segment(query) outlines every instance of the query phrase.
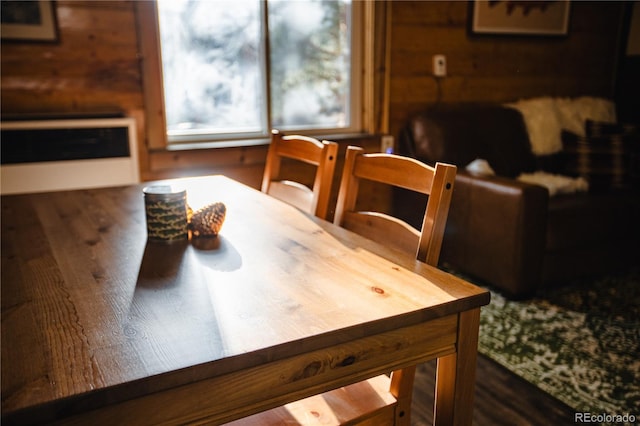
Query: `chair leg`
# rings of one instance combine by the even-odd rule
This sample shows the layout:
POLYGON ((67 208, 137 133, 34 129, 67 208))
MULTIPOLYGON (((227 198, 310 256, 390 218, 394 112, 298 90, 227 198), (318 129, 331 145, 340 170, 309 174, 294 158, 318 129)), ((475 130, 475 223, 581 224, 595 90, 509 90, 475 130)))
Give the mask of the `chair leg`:
POLYGON ((411 420, 411 408, 413 392, 413 388, 416 369, 416 366, 412 366, 404 369, 393 371, 391 377, 390 392, 397 400, 395 416, 395 426, 410 426, 411 420))

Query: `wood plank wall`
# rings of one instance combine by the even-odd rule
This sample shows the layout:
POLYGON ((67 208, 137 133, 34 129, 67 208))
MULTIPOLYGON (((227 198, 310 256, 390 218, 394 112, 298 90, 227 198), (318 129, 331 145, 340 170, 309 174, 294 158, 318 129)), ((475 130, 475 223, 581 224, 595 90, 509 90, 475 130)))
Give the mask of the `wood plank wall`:
MULTIPOLYGON (((58 42, 43 42, 1 41, 1 112, 3 119, 13 115, 23 116, 95 115, 119 113, 135 117, 137 124, 139 141, 145 141, 144 114, 144 105, 141 87, 142 79, 136 29, 136 20, 132 2, 116 1, 69 1, 59 0, 54 3, 57 20, 58 42)), ((139 157, 142 168, 148 163, 147 151, 140 142, 139 157)))
POLYGON ((402 124, 410 114, 436 102, 483 101, 505 102, 536 96, 576 96, 587 95, 613 97, 623 6, 621 2, 571 2, 569 35, 565 37, 475 35, 470 33, 471 3, 460 1, 392 1, 390 133, 397 136, 402 124), (447 59, 448 76, 439 81, 432 75, 432 58, 433 54, 445 54, 447 59))
POLYGON ((2 41, 2 113, 50 113, 124 111, 143 108, 141 81, 136 32, 136 22, 131 2, 97 1, 76 2, 72 1, 56 1, 59 42, 40 42, 2 41))
MULTIPOLYGON (((409 114, 438 100, 438 87, 431 73, 432 54, 447 55, 449 77, 441 81, 441 101, 508 101, 523 97, 544 95, 567 96, 588 94, 610 96, 613 92, 622 6, 620 2, 571 2, 570 36, 562 38, 475 36, 468 35, 469 4, 461 1, 392 1, 390 131, 395 136, 409 114)), ((109 111, 120 111, 135 117, 139 127, 140 141, 146 141, 141 63, 143 59, 138 47, 137 19, 133 1, 79 1, 59 0, 55 2, 60 41, 53 43, 23 42, 1 42, 1 111, 3 118, 13 114, 74 113, 88 114, 109 111)), ((140 149, 141 169, 145 178, 163 177, 221 170, 254 185, 259 182, 266 148, 236 148, 199 153, 195 152, 166 152, 150 154, 142 142, 140 149)), ((376 142, 362 141, 370 146, 376 142)))

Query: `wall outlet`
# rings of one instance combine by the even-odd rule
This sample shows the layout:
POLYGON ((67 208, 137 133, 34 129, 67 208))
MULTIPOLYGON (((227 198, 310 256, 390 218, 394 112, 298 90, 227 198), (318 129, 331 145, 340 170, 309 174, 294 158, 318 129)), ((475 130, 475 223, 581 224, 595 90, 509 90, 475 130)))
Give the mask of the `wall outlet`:
POLYGON ((439 54, 433 56, 433 75, 437 77, 445 77, 447 73, 446 64, 446 59, 445 55, 439 54))
POLYGON ((381 138, 381 152, 386 153, 393 153, 394 151, 394 137, 391 135, 383 135, 381 138))

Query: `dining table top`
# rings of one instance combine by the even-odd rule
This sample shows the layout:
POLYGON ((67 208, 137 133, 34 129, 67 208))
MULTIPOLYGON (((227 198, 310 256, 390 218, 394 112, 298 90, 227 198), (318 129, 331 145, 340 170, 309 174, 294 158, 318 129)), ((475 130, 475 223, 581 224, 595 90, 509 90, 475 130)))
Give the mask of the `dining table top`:
POLYGON ((119 187, 5 196, 1 198, 1 345, 2 419, 32 418, 45 421, 61 412, 92 408, 209 378, 375 333, 482 306, 489 302, 489 292, 403 253, 372 242, 328 222, 312 216, 227 177, 219 175, 166 181, 187 189, 187 203, 194 209, 218 201, 227 205, 226 217, 219 236, 166 243, 149 242, 147 236, 143 188, 151 183, 119 187))

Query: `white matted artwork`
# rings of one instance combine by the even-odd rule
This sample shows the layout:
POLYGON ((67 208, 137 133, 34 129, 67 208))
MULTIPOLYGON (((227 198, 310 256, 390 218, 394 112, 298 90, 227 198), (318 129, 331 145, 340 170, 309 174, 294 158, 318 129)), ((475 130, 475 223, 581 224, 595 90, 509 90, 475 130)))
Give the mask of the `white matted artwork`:
POLYGON ((541 1, 489 0, 473 0, 472 5, 472 19, 471 32, 479 34, 541 35, 552 36, 560 36, 567 35, 568 31, 570 10, 570 0, 541 1))
POLYGON ((48 0, 28 1, 13 1, 1 0, 0 5, 1 10, 0 17, 0 31, 2 39, 13 40, 42 41, 57 41, 57 32, 55 10, 53 2, 48 0))

